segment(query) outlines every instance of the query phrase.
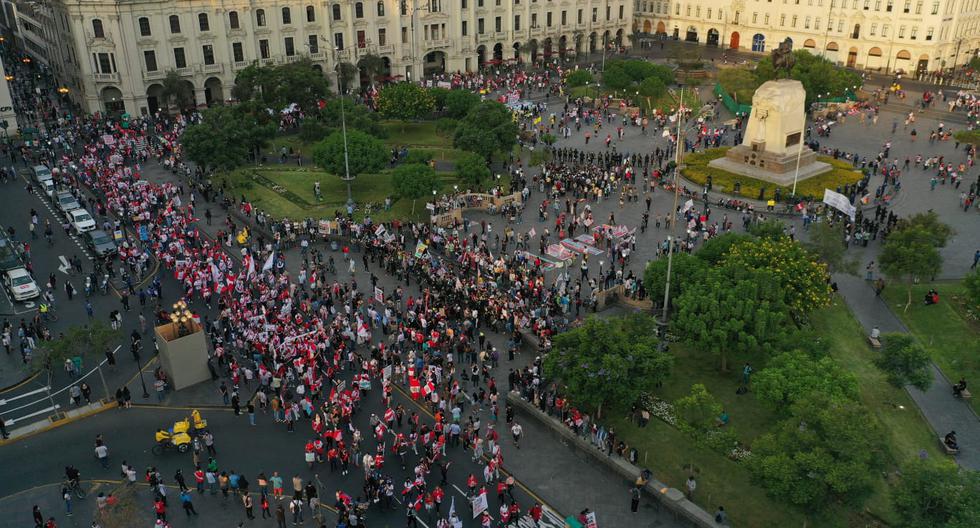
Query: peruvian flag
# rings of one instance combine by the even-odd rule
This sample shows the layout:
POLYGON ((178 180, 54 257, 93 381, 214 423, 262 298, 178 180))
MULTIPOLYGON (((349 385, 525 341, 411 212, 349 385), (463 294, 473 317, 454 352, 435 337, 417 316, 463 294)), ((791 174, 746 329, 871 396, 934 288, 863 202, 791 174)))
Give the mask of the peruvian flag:
POLYGON ((409 387, 411 396, 414 401, 418 399, 421 387, 420 386, 420 382, 414 377, 410 377, 409 382, 409 387))
POLYGON ((384 421, 386 422, 390 422, 395 420, 395 412, 390 408, 388 408, 384 414, 384 421))
POLYGON ((428 397, 435 389, 435 384, 430 381, 429 380, 422 388, 422 392, 424 397, 428 397))

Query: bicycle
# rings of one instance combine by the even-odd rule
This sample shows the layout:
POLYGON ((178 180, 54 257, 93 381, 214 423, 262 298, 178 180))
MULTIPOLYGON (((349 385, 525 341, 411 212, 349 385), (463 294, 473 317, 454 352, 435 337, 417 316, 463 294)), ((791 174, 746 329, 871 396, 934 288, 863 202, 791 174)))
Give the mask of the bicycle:
POLYGON ((69 493, 72 493, 80 500, 85 498, 87 494, 81 485, 80 482, 66 479, 63 483, 63 487, 68 490, 69 493))

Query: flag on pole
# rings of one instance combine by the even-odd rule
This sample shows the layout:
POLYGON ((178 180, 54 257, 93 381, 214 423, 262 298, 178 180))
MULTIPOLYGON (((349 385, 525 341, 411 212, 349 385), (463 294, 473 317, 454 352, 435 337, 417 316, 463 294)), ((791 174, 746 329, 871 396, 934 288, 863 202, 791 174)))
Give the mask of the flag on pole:
POLYGON ((275 256, 274 250, 269 256, 263 265, 262 272, 265 272, 270 270, 273 268, 275 256))
POLYGON ((254 277, 255 273, 255 266, 254 259, 252 254, 248 254, 246 257, 248 262, 247 263, 248 266, 247 271, 246 278, 250 280, 254 277))

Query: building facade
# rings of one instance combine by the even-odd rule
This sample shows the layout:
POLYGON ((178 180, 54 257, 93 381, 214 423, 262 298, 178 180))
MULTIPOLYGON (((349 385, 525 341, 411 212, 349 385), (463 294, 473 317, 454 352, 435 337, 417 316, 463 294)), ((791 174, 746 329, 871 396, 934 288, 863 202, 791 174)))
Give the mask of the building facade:
POLYGON ((633 0, 317 0, 53 0, 44 3, 6 0, 4 22, 31 54, 38 53, 70 91, 70 96, 86 110, 137 113, 153 112, 162 104, 162 81, 172 69, 193 89, 198 106, 229 99, 237 72, 254 63, 270 66, 308 58, 323 72, 333 72, 338 62, 358 63, 360 57, 372 53, 383 58, 385 75, 409 80, 440 72, 473 71, 486 64, 511 60, 538 61, 601 50, 604 42, 626 46, 633 19, 633 0), (44 11, 46 19, 35 34, 26 14, 44 11), (41 40, 37 46, 26 43, 41 40))
POLYGON ((645 0, 636 0, 634 28, 644 32, 661 34, 671 38, 732 49, 767 52, 788 37, 796 48, 802 47, 844 66, 890 73, 900 71, 910 74, 942 72, 963 65, 976 55, 980 44, 980 0, 645 0))

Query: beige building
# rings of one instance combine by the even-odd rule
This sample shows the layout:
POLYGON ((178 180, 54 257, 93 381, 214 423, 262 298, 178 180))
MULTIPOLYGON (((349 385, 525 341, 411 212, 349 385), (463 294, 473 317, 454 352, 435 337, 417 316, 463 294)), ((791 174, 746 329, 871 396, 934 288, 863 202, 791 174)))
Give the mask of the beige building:
POLYGON ((137 114, 155 111, 161 105, 161 80, 173 69, 192 87, 198 105, 229 99, 236 73, 252 63, 281 64, 309 57, 320 70, 333 73, 337 61, 356 63, 363 54, 377 54, 385 60, 385 74, 410 79, 444 71, 473 71, 490 61, 543 60, 601 49, 603 40, 625 44, 633 21, 633 0, 382 0, 378 1, 318 0, 245 1, 241 0, 55 0, 36 2, 6 0, 3 21, 26 50, 42 59, 69 90, 71 97, 89 111, 124 111, 137 114))
POLYGON ((980 0, 639 0, 635 0, 635 27, 642 32, 665 34, 671 38, 734 49, 767 52, 789 37, 795 49, 801 47, 848 67, 886 72, 900 71, 918 73, 945 71, 965 64, 980 49, 980 0))

